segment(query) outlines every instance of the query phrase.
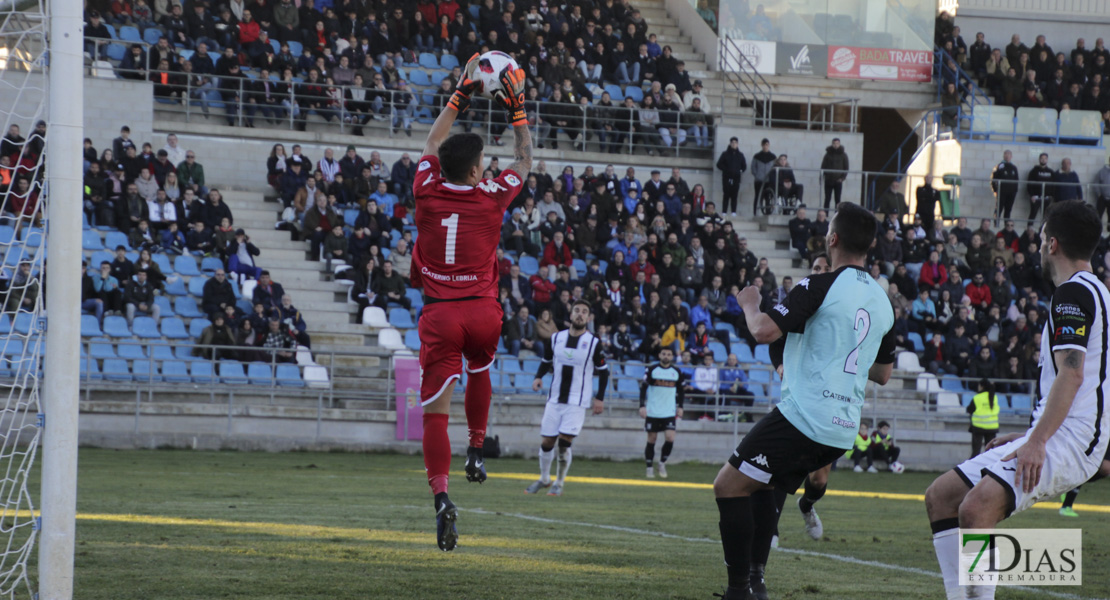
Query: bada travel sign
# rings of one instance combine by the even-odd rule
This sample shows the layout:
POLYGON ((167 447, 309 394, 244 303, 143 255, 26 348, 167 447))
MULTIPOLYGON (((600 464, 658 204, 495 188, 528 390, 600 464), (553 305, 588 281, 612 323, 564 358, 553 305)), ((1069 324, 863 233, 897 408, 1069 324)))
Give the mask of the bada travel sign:
POLYGON ((914 82, 931 82, 932 73, 933 53, 927 50, 908 50, 831 46, 828 50, 828 62, 827 77, 834 78, 863 79, 914 82))

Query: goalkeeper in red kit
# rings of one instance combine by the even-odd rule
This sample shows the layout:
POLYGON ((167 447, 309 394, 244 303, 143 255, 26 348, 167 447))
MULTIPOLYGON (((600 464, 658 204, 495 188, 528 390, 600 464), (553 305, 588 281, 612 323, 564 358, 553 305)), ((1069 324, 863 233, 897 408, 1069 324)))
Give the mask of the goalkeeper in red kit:
POLYGON ((449 407, 454 388, 462 373, 464 356, 468 377, 465 393, 465 410, 470 437, 465 468, 467 481, 482 483, 486 478, 482 454, 492 390, 489 369, 493 363, 501 329, 503 312, 497 299, 498 269, 495 254, 505 211, 519 192, 532 163, 532 147, 523 104, 524 71, 506 69, 499 74, 503 92, 496 93, 495 101, 505 108, 515 136, 515 162, 493 179, 481 179, 484 157, 482 137, 471 133, 448 135, 454 122, 468 107, 471 95, 481 90, 475 74, 481 68, 477 54, 468 63, 450 101, 431 128, 414 180, 415 220, 419 235, 413 254, 411 277, 413 287, 423 287, 425 303, 418 325, 421 350, 424 461, 435 504, 438 548, 453 551, 457 542, 457 510, 447 494, 451 452, 447 431, 449 407))

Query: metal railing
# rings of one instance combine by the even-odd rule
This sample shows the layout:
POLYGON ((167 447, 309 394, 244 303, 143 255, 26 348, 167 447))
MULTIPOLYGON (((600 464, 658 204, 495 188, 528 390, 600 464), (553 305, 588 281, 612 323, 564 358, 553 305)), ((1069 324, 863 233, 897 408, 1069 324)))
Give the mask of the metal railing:
MULTIPOLYGON (((739 94, 738 107, 752 109, 753 114, 750 118, 754 125, 766 127, 791 127, 833 132, 854 132, 858 131, 859 109, 859 99, 851 97, 827 96, 776 92, 741 49, 737 40, 724 35, 719 42, 719 64, 727 86, 731 85, 739 94), (794 118, 785 117, 780 114, 794 107, 800 111, 804 105, 804 117, 794 118), (774 110, 777 104, 779 111, 774 110)), ((734 118, 731 114, 725 118, 734 118)))
POLYGON ((1104 147, 1108 124, 1098 111, 1074 110, 1061 111, 1049 107, 1030 109, 1021 107, 1015 108, 1005 105, 993 105, 993 111, 1012 111, 1012 116, 1000 118, 993 114, 988 116, 977 115, 975 110, 967 111, 962 105, 959 109, 957 120, 958 126, 955 132, 959 139, 967 141, 1016 144, 1104 147), (1034 110, 1041 113, 1039 120, 1046 129, 1038 132, 1023 130, 1018 130, 1029 123, 1022 123, 1018 113, 1023 110, 1034 110), (1087 122, 1083 125, 1089 129, 1087 136, 1080 133, 1062 133, 1066 116, 1087 122), (1055 116, 1049 116, 1050 112, 1056 112, 1055 116))
POLYGON ((960 94, 961 99, 972 107, 992 104, 991 98, 978 86, 974 78, 966 72, 948 52, 940 47, 934 47, 934 78, 936 82, 937 98, 939 103, 944 93, 946 84, 950 82, 955 83, 956 89, 960 94), (954 70, 946 64, 950 58, 956 66, 954 70))

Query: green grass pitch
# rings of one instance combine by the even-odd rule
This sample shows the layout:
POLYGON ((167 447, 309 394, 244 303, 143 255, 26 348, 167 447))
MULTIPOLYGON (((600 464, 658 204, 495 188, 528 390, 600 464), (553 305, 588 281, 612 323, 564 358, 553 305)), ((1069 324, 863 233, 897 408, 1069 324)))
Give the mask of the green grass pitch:
MULTIPOLYGON (((80 455, 75 594, 80 600, 323 599, 708 599, 726 583, 710 484, 719 465, 672 464, 666 485, 642 486, 643 463, 575 460, 569 480, 563 497, 527 496, 522 491, 538 468, 534 460, 487 460, 491 479, 481 486, 466 483, 460 472, 452 474, 452 499, 461 507, 459 548, 444 554, 435 547, 431 499, 420 456, 325 453, 257 453, 173 451, 118 451, 83 449, 80 455)), ((772 552, 767 583, 774 599, 857 599, 861 596, 929 600, 944 598, 922 501, 916 498, 888 499, 841 495, 846 491, 921 495, 935 474, 858 474, 839 469, 830 476, 830 493, 816 506, 824 522, 826 539, 817 543, 804 535, 793 496, 788 501, 781 524, 783 551, 772 552)), ((1099 482, 1082 491, 1077 507, 1081 518, 1065 519, 1052 510, 1034 509, 1005 523, 1012 527, 1081 527, 1084 532, 1084 587, 1042 588, 1086 598, 1110 598, 1110 483, 1099 482)), ((998 599, 1049 598, 1038 592, 999 588, 998 599)))

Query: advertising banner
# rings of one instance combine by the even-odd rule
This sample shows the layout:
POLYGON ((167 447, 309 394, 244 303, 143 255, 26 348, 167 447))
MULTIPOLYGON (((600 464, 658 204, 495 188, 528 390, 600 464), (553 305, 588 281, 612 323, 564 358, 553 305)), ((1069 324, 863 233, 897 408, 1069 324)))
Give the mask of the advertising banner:
POLYGON ((407 441, 413 440, 417 441, 422 440, 423 427, 422 422, 423 410, 420 401, 420 395, 421 373, 419 361, 416 357, 399 357, 394 358, 395 399, 397 416, 396 429, 396 439, 407 441))
POLYGON ((914 82, 930 82, 932 75, 933 52, 926 50, 907 50, 830 46, 828 50, 827 77, 834 78, 880 80, 914 82))
POLYGON ((779 43, 775 56, 775 74, 783 75, 825 77, 828 64, 828 47, 823 45, 787 43, 779 43))
MULTIPOLYGON (((739 40, 732 41, 739 50, 747 59, 759 74, 772 75, 776 73, 776 43, 767 41, 739 40)), ((737 70, 739 65, 727 64, 733 62, 732 58, 726 53, 726 68, 737 70)))

